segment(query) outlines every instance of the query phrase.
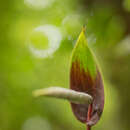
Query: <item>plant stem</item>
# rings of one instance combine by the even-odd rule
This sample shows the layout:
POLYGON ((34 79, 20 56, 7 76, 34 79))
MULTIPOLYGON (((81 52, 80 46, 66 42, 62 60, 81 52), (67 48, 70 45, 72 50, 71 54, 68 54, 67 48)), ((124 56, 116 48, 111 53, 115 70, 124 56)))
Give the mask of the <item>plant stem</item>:
POLYGON ((91 126, 89 124, 87 127, 87 130, 91 130, 91 126))

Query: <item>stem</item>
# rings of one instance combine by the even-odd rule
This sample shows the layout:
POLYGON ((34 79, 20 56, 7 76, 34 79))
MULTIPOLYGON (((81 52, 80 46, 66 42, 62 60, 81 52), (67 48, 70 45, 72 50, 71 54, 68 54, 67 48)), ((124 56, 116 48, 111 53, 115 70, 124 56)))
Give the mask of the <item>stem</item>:
POLYGON ((87 127, 87 130, 91 130, 91 126, 89 124, 87 127))
POLYGON ((45 96, 49 97, 53 97, 62 99, 66 99, 71 102, 73 103, 80 104, 88 104, 88 105, 92 103, 92 99, 93 100, 91 96, 85 93, 81 92, 79 92, 72 90, 64 88, 56 87, 51 87, 49 88, 48 88, 36 90, 33 92, 34 97, 45 96))

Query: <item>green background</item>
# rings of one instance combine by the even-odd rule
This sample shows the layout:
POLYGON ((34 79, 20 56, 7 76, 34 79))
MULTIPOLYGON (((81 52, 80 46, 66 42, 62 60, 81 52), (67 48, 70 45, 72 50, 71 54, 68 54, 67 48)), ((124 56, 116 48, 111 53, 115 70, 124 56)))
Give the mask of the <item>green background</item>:
POLYGON ((86 25, 86 35, 88 40, 88 44, 95 54, 102 70, 104 79, 105 95, 105 108, 101 120, 93 128, 93 130, 130 130, 130 69, 129 70, 130 62, 130 0, 52 0, 54 1, 48 0, 1 0, 0 3, 0 130, 76 130, 86 130, 85 125, 80 123, 74 116, 71 110, 70 104, 66 101, 48 98, 42 98, 34 99, 32 96, 32 91, 41 88, 52 86, 59 86, 69 88, 69 74, 70 58, 73 47, 83 25, 86 25), (49 25, 57 28, 62 37, 58 48, 52 54, 45 57, 38 57, 31 52, 29 48, 30 44, 35 48, 43 51, 51 47, 49 44, 49 38, 41 32, 35 32, 36 27, 45 26, 49 25), (48 5, 44 4, 48 1, 48 5))

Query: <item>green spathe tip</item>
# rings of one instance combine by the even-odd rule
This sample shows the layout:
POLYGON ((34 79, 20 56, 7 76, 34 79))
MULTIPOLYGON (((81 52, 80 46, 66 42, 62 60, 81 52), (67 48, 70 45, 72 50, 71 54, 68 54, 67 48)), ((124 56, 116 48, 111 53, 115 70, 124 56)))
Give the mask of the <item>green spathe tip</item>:
POLYGON ((94 57, 91 51, 88 46, 87 40, 85 34, 86 27, 83 27, 81 32, 79 36, 75 46, 72 53, 72 62, 73 64, 75 62, 79 64, 81 69, 85 70, 85 72, 87 72, 91 75, 89 76, 95 77, 97 72, 96 69, 96 65, 94 57))

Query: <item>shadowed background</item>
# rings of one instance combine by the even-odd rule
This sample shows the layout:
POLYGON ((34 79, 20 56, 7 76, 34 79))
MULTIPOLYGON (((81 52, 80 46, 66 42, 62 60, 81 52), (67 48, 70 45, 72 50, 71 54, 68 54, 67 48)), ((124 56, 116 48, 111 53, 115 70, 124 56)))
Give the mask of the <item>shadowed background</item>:
POLYGON ((83 25, 86 25, 86 34, 89 46, 94 52, 101 67, 104 79, 105 89, 105 108, 101 119, 96 126, 93 127, 93 130, 116 130, 114 129, 123 130, 130 130, 130 106, 129 102, 130 96, 129 92, 130 90, 130 68, 129 70, 130 62, 130 0, 18 0, 4 0, 0 2, 0 60, 0 130, 80 130, 85 130, 85 125, 76 120, 71 110, 70 104, 66 101, 62 101, 57 99, 44 98, 34 99, 32 96, 32 91, 39 88, 43 88, 51 86, 59 86, 69 88, 69 70, 70 56, 76 40, 80 32, 83 25))

